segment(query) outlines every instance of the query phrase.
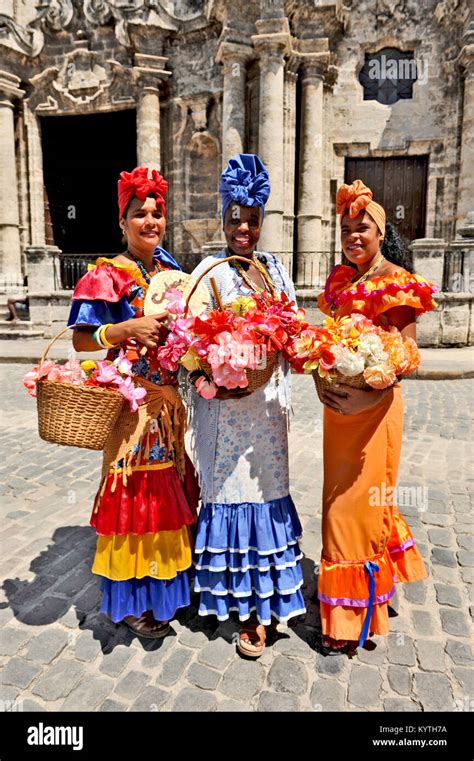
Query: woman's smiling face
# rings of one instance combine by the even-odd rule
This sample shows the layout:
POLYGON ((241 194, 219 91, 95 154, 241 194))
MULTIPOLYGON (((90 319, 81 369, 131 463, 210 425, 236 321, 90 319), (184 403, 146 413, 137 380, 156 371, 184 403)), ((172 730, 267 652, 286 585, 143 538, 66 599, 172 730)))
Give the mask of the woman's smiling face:
POLYGON ((258 206, 248 207, 235 204, 231 204, 227 210, 224 218, 223 229, 229 249, 236 254, 242 256, 250 257, 257 245, 260 236, 262 221, 262 214, 261 210, 258 206))
POLYGON ((164 236, 166 225, 166 218, 164 215, 162 205, 156 201, 154 197, 149 196, 143 201, 136 197, 132 198, 126 213, 126 217, 121 220, 126 232, 128 246, 133 248, 136 252, 146 252, 153 251, 161 242, 164 236))
POLYGON ((363 265, 372 260, 379 250, 383 239, 382 235, 374 220, 365 210, 362 210, 357 217, 351 219, 348 213, 344 214, 341 220, 341 242, 343 251, 347 259, 352 263, 356 265, 363 265))

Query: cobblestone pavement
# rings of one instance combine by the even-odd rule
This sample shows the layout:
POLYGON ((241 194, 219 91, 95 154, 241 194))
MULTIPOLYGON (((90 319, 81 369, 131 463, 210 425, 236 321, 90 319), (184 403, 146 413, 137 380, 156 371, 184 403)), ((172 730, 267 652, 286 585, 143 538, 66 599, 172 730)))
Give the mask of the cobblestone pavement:
POLYGON ((400 615, 391 619, 391 634, 385 638, 377 637, 353 657, 324 658, 314 650, 320 627, 315 595, 314 565, 320 555, 321 435, 321 409, 313 390, 311 377, 296 377, 291 440, 292 492, 304 526, 304 566, 308 612, 292 628, 280 625, 281 638, 256 662, 240 659, 231 640, 238 626, 196 616, 197 600, 173 622, 173 635, 157 643, 138 639, 121 626, 115 626, 97 612, 99 598, 97 580, 89 571, 96 537, 88 522, 92 499, 99 479, 100 453, 54 446, 41 441, 37 436, 35 403, 19 386, 25 365, 1 365, 0 375, 4 407, 0 456, 0 492, 3 504, 1 531, 0 653, 2 706, 10 711, 18 700, 23 710, 176 711, 335 711, 391 711, 474 710, 473 672, 469 667, 469 594, 473 563, 470 502, 474 479, 468 454, 469 425, 466 417, 474 381, 405 381, 404 390, 407 410, 400 487, 407 487, 402 510, 411 525, 429 570, 429 580, 400 587, 394 606, 400 615))

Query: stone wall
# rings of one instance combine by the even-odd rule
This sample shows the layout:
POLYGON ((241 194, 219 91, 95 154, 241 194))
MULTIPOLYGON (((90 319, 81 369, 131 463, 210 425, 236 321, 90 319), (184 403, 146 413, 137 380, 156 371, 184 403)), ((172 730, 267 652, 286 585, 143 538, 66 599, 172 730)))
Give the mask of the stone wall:
MULTIPOLYGON (((474 32, 469 0, 362 0, 358 3, 303 0, 130 0, 126 9, 119 0, 57 0, 37 6, 36 0, 26 0, 20 4, 8 3, 2 19, 0 89, 0 167, 8 194, 0 195, 0 254, 3 267, 18 281, 28 268, 32 293, 52 293, 57 285, 44 280, 50 270, 47 248, 38 270, 38 250, 46 244, 40 116, 92 114, 134 108, 137 115, 137 153, 139 163, 161 169, 169 181, 167 244, 188 270, 222 242, 218 177, 229 156, 238 151, 258 151, 268 166, 273 184, 262 237, 262 246, 277 253, 292 272, 302 295, 320 290, 332 265, 340 260, 334 202, 337 185, 344 180, 344 159, 428 155, 426 238, 441 240, 440 251, 457 251, 456 266, 470 269, 472 235, 461 233, 472 209, 474 76, 474 32), (365 100, 359 78, 366 53, 375 53, 385 47, 414 53, 418 66, 412 97, 389 105, 365 100)), ((426 328, 423 339, 437 345, 471 340, 464 322, 471 316, 470 284, 462 298, 458 292, 441 299, 436 331, 426 328)), ((435 257, 437 283, 447 278, 443 255, 435 257)), ((44 299, 38 294, 37 317, 46 324, 44 299)), ((467 273, 452 271, 464 279, 467 273)))

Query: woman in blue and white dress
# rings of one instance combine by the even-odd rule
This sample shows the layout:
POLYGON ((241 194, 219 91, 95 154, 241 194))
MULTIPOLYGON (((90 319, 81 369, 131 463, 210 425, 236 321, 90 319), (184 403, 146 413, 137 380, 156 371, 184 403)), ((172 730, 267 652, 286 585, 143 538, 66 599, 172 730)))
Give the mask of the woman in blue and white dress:
MULTIPOLYGON (((192 390, 192 413, 195 458, 201 481, 202 499, 196 538, 196 573, 195 590, 200 592, 199 615, 216 615, 219 621, 225 620, 235 611, 242 622, 238 647, 241 653, 253 657, 260 656, 265 646, 266 626, 276 628, 276 623, 306 613, 301 588, 303 582, 298 541, 301 536, 301 525, 289 491, 288 438, 288 418, 290 403, 290 369, 281 359, 269 382, 249 395, 243 390, 219 390, 216 399, 205 400, 192 390)), ((212 270, 223 304, 264 289, 279 295, 283 290, 291 299, 295 298, 294 286, 284 268, 272 254, 256 252, 270 186, 268 174, 258 155, 238 154, 231 159, 221 177, 220 190, 223 203, 223 226, 228 248, 203 260, 192 274, 197 277, 211 264, 233 254, 248 258, 248 264, 226 262, 212 270)), ((207 275, 203 280, 212 296, 209 310, 216 307, 209 279, 207 275)), ((196 381, 196 374, 190 374, 191 381, 196 381)))

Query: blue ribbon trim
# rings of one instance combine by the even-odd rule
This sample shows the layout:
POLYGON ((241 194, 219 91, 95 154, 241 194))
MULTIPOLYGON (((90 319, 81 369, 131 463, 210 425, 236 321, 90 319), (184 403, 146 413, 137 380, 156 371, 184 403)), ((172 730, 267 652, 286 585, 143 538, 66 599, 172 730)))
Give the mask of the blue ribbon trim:
POLYGON ((378 572, 379 568, 377 564, 371 561, 366 561, 364 564, 364 570, 368 573, 370 581, 369 582, 369 602, 365 619, 359 641, 359 647, 363 646, 367 638, 369 632, 369 628, 372 616, 375 596, 375 582, 374 571, 378 572))

